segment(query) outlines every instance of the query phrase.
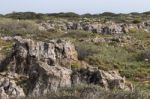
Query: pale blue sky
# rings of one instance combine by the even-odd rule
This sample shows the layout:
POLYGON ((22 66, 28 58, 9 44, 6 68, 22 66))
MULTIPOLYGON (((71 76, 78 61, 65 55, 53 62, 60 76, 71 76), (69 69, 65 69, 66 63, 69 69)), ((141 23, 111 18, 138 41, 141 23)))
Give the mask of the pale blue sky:
POLYGON ((22 12, 29 11, 45 13, 62 12, 74 12, 82 14, 85 13, 100 13, 109 11, 110 12, 121 13, 135 12, 139 12, 150 11, 150 0, 0 0, 0 13, 7 13, 15 11, 18 12, 22 12))

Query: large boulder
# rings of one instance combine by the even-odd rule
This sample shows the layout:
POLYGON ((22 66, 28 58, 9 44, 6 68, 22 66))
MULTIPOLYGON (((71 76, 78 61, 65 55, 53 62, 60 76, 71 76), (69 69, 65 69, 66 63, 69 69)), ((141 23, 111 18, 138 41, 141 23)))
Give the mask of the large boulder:
POLYGON ((67 22, 66 25, 67 29, 70 30, 82 30, 82 27, 80 23, 78 22, 67 22))
POLYGON ((70 65, 68 63, 68 62, 77 61, 77 53, 74 46, 69 42, 61 40, 55 40, 51 41, 48 43, 42 42, 38 42, 28 39, 26 39, 16 38, 16 43, 13 47, 13 51, 7 58, 2 61, 0 67, 1 71, 7 72, 12 74, 12 75, 16 74, 21 75, 25 78, 24 84, 19 85, 20 87, 21 85, 23 89, 25 94, 34 96, 46 94, 51 91, 56 91, 58 88, 63 87, 70 87, 71 85, 71 78, 72 70, 62 66, 64 66, 70 65))
POLYGON ((57 88, 67 87, 71 87, 71 77, 70 75, 72 74, 72 70, 68 69, 64 67, 58 66, 49 66, 49 65, 42 62, 38 63, 37 64, 37 65, 31 68, 33 69, 30 70, 29 77, 27 84, 27 94, 31 96, 37 96, 47 94, 51 92, 51 91, 55 92, 59 89, 57 88))

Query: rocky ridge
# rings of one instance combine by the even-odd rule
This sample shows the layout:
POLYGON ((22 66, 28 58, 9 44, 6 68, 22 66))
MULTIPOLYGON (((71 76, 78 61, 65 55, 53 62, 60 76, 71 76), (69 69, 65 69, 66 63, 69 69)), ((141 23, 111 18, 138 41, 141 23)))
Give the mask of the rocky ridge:
POLYGON ((50 21, 46 21, 48 22, 44 22, 38 23, 40 31, 41 30, 48 31, 52 31, 56 30, 60 31, 77 30, 82 30, 91 32, 101 34, 121 34, 130 32, 130 30, 134 29, 139 30, 141 29, 147 32, 148 31, 150 31, 150 22, 143 22, 135 24, 131 23, 120 23, 110 22, 112 21, 104 23, 98 22, 84 22, 80 21, 78 22, 74 21, 66 22, 65 21, 55 22, 54 23, 50 21))
POLYGON ((13 50, 6 58, 1 61, 0 68, 0 79, 1 77, 0 84, 0 94, 2 98, 3 99, 7 99, 10 97, 17 97, 34 96, 43 95, 48 93, 52 91, 56 92, 59 88, 66 87, 72 87, 73 85, 84 84, 95 84, 103 87, 107 89, 120 88, 118 89, 126 90, 130 90, 132 89, 132 85, 127 85, 125 78, 120 76, 118 72, 116 71, 107 71, 101 70, 97 68, 93 68, 90 66, 82 66, 85 67, 77 70, 71 70, 70 65, 74 62, 79 62, 78 57, 77 50, 76 52, 75 47, 71 42, 63 40, 52 40, 47 43, 45 42, 38 41, 34 41, 30 39, 14 38, 16 42, 13 47, 12 50, 13 50))

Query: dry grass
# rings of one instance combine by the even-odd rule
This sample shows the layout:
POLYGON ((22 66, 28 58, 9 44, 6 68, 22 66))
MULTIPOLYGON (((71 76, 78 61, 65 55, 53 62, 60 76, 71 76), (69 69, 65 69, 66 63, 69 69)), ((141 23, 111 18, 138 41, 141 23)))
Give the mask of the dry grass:
POLYGON ((36 97, 29 97, 24 99, 148 99, 150 98, 150 94, 146 93, 136 89, 136 90, 128 92, 129 91, 114 90, 108 91, 98 86, 91 85, 81 86, 77 85, 79 86, 75 86, 71 88, 67 88, 61 89, 57 92, 55 93, 51 92, 50 94, 44 96, 36 97))
POLYGON ((12 36, 17 35, 25 36, 27 34, 33 34, 39 32, 38 30, 38 26, 33 22, 35 21, 23 20, 15 20, 11 19, 1 18, 0 21, 0 33, 3 35, 8 35, 12 36))

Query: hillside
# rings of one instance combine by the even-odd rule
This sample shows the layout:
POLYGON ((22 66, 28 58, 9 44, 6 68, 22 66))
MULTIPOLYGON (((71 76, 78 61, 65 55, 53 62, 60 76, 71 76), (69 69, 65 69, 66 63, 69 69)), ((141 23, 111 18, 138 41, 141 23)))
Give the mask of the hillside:
POLYGON ((12 13, 4 15, 0 15, 0 81, 0 94, 3 99, 7 99, 16 97, 20 98, 30 98, 49 99, 49 98, 56 99, 74 99, 78 98, 85 99, 138 99, 150 99, 150 34, 150 12, 123 14, 118 14, 107 12, 100 14, 89 14, 79 15, 75 13, 64 13, 42 14, 37 14, 32 12, 20 13, 12 13))

